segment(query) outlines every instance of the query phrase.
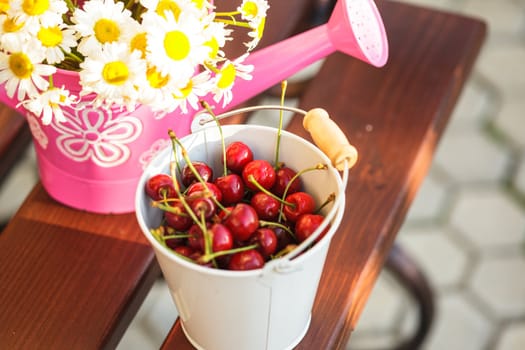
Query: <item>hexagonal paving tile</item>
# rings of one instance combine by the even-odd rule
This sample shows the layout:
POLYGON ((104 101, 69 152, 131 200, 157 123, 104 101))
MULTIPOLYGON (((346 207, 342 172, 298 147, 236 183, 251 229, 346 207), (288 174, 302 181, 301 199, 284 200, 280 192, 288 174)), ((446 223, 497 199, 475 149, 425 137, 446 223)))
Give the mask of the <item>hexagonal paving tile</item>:
POLYGON ((520 246, 525 239, 525 214, 519 206, 502 188, 494 187, 484 187, 482 188, 473 188, 460 191, 455 204, 451 209, 451 217, 450 221, 451 225, 457 229, 459 233, 470 241, 474 246, 485 250, 505 247, 514 248, 520 246))
POLYGON ((382 271, 374 287, 359 319, 354 334, 369 333, 386 333, 392 331, 396 326, 396 321, 403 306, 405 304, 406 296, 399 286, 386 271, 382 271))
POLYGON ((461 132, 451 129, 444 136, 437 150, 435 158, 435 163, 454 180, 461 183, 472 181, 495 181, 499 180, 506 174, 506 170, 510 161, 510 155, 508 149, 494 142, 480 130, 465 130, 461 132))
POLYGON ((511 141, 518 146, 525 147, 525 101, 521 93, 514 96, 507 95, 501 109, 498 113, 494 122, 494 126, 503 133, 511 141))
POLYGON ((496 316, 502 319, 518 317, 522 316, 525 312, 525 280, 524 276, 525 266, 525 256, 517 254, 513 255, 481 260, 479 264, 473 273, 472 279, 469 284, 471 289, 490 309, 496 316))
POLYGON ((525 321, 520 323, 512 324, 504 329, 496 346, 495 350, 522 350, 524 346, 525 342, 525 321))
POLYGON ((486 110, 493 104, 496 97, 492 95, 492 92, 489 86, 483 80, 479 79, 474 74, 467 82, 462 92, 451 117, 446 130, 456 129, 478 128, 484 121, 486 110))
POLYGON ((430 172, 425 179, 414 200, 407 215, 407 221, 426 221, 436 219, 441 215, 447 192, 446 184, 431 172, 430 172))
POLYGON ((468 257, 466 252, 448 237, 449 235, 445 232, 446 228, 442 227, 418 228, 406 228, 401 231, 397 241, 404 249, 418 264, 432 284, 438 288, 450 287, 459 284, 464 277, 465 271, 468 261, 468 257))
POLYGON ((525 87, 525 66, 521 63, 525 61, 525 45, 520 45, 505 43, 501 44, 497 43, 490 43, 495 48, 483 50, 476 66, 477 71, 487 78, 500 92, 505 94, 509 93, 512 94, 518 91, 522 91, 525 87))
POLYGON ((525 196, 525 149, 524 149, 520 162, 518 169, 513 179, 513 183, 516 188, 522 196, 525 196))
POLYGON ((522 24, 525 19, 522 2, 511 0, 500 0, 496 1, 490 0, 467 0, 463 6, 462 11, 470 15, 480 17, 485 19, 489 27, 489 35, 500 37, 500 35, 518 35, 522 28, 522 24))
POLYGON ((485 349, 491 334, 492 325, 490 321, 474 307, 468 302, 468 298, 461 294, 450 294, 438 299, 437 307, 439 311, 431 332, 423 347, 428 350, 458 349, 465 350, 474 350, 485 349))

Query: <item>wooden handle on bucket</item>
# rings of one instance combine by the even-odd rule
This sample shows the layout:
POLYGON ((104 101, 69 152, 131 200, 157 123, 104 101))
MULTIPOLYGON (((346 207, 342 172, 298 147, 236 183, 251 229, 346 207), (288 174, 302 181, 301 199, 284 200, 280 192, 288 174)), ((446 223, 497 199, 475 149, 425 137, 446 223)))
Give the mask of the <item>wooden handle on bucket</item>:
POLYGON ((311 135, 315 143, 330 159, 334 167, 341 171, 344 170, 344 161, 347 160, 349 169, 357 162, 358 157, 358 153, 355 147, 351 145, 345 135, 335 122, 331 119, 326 111, 321 108, 315 108, 307 112, 303 120, 303 126, 311 135))

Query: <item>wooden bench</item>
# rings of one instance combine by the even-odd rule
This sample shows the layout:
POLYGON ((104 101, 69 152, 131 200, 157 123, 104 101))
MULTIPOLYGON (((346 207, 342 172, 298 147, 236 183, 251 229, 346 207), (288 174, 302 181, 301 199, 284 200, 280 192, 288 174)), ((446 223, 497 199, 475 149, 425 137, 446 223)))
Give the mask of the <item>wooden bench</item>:
MULTIPOLYGON (((404 4, 400 2, 377 0, 390 41, 390 60, 384 68, 378 69, 339 53, 330 56, 302 95, 300 106, 304 109, 323 106, 343 129, 360 152, 360 161, 351 171, 348 187, 346 212, 339 230, 333 240, 314 306, 311 327, 297 349, 344 349, 377 277, 390 253, 397 233, 432 160, 435 149, 463 86, 468 77, 485 37, 486 25, 480 20, 404 4)), ((115 348, 160 272, 151 248, 139 230, 134 214, 116 215, 97 215, 70 209, 52 200, 38 183, 7 227, 0 236, 0 347, 8 349, 84 349, 115 348)), ((163 349, 192 349, 176 321, 163 345, 163 349)), ((294 118, 288 129, 308 139, 298 118, 294 118)))

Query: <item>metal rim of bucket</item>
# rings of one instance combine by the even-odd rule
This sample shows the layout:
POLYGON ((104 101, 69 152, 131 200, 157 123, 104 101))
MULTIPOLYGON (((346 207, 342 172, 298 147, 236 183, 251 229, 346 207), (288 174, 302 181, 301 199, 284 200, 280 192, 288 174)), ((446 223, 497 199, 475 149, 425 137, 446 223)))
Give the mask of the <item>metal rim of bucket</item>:
MULTIPOLYGON (((182 264, 192 269, 197 272, 226 276, 230 278, 242 278, 251 275, 265 275, 272 272, 283 273, 287 273, 292 272, 297 269, 300 262, 305 255, 299 255, 306 250, 315 250, 319 244, 312 244, 322 233, 330 223, 340 221, 344 210, 346 185, 348 180, 348 173, 349 169, 347 161, 341 176, 338 177, 341 183, 339 187, 340 191, 336 197, 332 207, 321 224, 306 240, 302 242, 293 250, 280 258, 268 261, 261 269, 242 271, 231 271, 227 270, 213 269, 196 264, 182 259, 162 245, 149 233, 149 230, 138 210, 137 212, 139 224, 147 235, 149 242, 166 252, 170 259, 176 259, 178 263, 182 264)), ((306 111, 293 107, 273 105, 259 105, 237 109, 218 115, 214 118, 201 118, 208 115, 205 111, 196 114, 192 127, 192 132, 189 136, 195 133, 201 132, 207 129, 206 124, 212 121, 218 120, 241 113, 265 109, 270 109, 285 110, 305 115, 306 111)), ((320 152, 325 154, 313 144, 296 135, 285 130, 281 131, 291 136, 305 141, 320 152)), ((329 170, 339 172, 328 160, 328 164, 329 170)), ((266 126, 256 125, 245 125, 249 127, 270 128, 266 126)), ((141 190, 141 185, 145 180, 144 173, 137 190, 141 190)), ((335 232, 335 228, 330 236, 321 239, 331 239, 331 237, 335 232)), ((161 156, 166 152, 162 152, 157 155, 161 156)), ((138 203, 138 196, 135 201, 138 203)))

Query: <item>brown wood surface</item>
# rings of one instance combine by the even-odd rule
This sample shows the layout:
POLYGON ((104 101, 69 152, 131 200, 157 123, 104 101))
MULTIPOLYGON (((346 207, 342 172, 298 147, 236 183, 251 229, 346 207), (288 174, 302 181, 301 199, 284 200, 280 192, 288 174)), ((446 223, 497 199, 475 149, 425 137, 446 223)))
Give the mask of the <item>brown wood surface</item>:
POLYGON ((31 141, 31 135, 27 124, 22 116, 0 105, 0 185, 10 172, 12 168, 20 159, 23 155, 31 141))
MULTIPOLYGON (((312 320, 309 331, 296 349, 344 349, 350 334, 356 323, 415 194, 426 174, 437 144, 480 49, 486 34, 486 25, 479 20, 389 1, 377 1, 389 37, 390 59, 385 68, 377 69, 339 53, 328 58, 302 98, 301 108, 323 107, 329 112, 360 152, 360 160, 351 171, 347 192, 347 207, 342 223, 332 242, 314 306, 312 320)), ((163 349, 194 349, 185 338, 178 320, 163 344, 163 349)), ((288 129, 307 138, 301 125, 301 118, 296 118, 288 129)))
MULTIPOLYGON (((134 214, 116 215, 96 215, 64 207, 50 198, 39 183, 34 189, 0 236, 0 349, 88 349, 115 348, 160 272, 152 251, 139 229, 134 214)), ((267 21, 283 24, 269 29, 264 37, 261 47, 286 38, 307 24, 313 0, 288 0, 274 5, 267 21)), ((29 135, 27 127, 21 117, 0 104, 0 166, 9 169, 12 165, 19 135, 29 135)), ((237 0, 220 0, 221 7, 231 8, 232 4, 238 4, 237 0)))

